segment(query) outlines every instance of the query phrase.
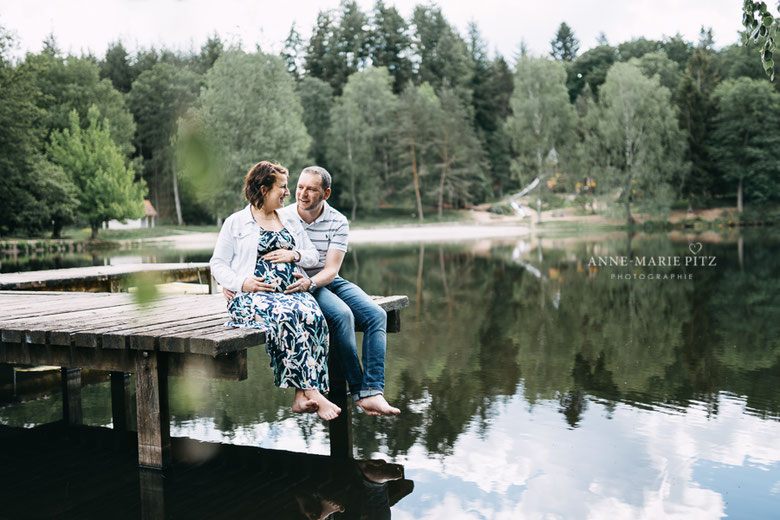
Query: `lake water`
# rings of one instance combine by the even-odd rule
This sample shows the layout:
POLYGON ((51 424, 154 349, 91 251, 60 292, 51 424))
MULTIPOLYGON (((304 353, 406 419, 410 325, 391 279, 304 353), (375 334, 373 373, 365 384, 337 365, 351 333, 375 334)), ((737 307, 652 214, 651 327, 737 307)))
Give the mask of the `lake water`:
MULTIPOLYGON (((402 332, 389 335, 386 397, 403 411, 401 417, 384 420, 355 413, 353 427, 357 458, 382 458, 402 465, 415 490, 391 508, 395 519, 608 518, 779 518, 780 507, 780 234, 762 231, 736 236, 613 235, 451 245, 359 246, 347 256, 342 274, 374 294, 407 294, 411 305, 402 312, 402 332)), ((289 409, 292 394, 275 389, 264 348, 249 350, 249 379, 242 382, 208 382, 171 378, 172 436, 321 454, 329 453, 327 428, 314 417, 294 415, 289 409)), ((61 412, 58 394, 43 399, 0 405, 0 424, 29 426, 59 419, 61 412)), ((111 424, 109 385, 104 383, 84 387, 84 421, 98 426, 111 424)), ((207 260, 209 253, 158 252, 132 253, 157 261, 207 260)), ((85 257, 59 262, 86 265, 104 260, 85 257)))

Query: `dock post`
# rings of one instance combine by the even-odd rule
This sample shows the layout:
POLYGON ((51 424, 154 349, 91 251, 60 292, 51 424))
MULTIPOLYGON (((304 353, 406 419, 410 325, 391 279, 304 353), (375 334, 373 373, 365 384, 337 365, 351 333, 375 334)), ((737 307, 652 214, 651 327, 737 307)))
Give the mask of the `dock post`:
POLYGON ((209 273, 208 278, 209 282, 209 294, 216 294, 217 292, 217 282, 213 276, 209 273))
POLYGON ((168 359, 166 353, 151 351, 137 352, 136 365, 136 390, 137 412, 138 448, 139 465, 143 467, 158 469, 164 468, 170 460, 170 432, 168 390, 168 359))
POLYGON ((140 518, 143 520, 156 520, 166 518, 165 509, 164 484, 164 476, 162 472, 141 468, 139 471, 141 507, 141 513, 140 518))
POLYGON ((63 417, 64 421, 67 425, 82 424, 82 419, 81 378, 81 368, 74 368, 62 367, 61 371, 63 410, 63 417))
POLYGON ((113 429, 119 432, 127 432, 129 429, 132 411, 131 406, 131 386, 130 388, 131 377, 130 373, 112 371, 110 374, 113 429))
MULTIPOLYGON (((345 377, 341 366, 339 357, 335 349, 330 349, 328 363, 330 387, 330 391, 327 397, 332 402, 342 409, 338 417, 329 422, 330 446, 330 453, 331 457, 348 458, 353 458, 353 448, 351 424, 352 420, 352 404, 347 394, 347 386, 345 377)), ((330 345, 333 345, 332 336, 330 345)))

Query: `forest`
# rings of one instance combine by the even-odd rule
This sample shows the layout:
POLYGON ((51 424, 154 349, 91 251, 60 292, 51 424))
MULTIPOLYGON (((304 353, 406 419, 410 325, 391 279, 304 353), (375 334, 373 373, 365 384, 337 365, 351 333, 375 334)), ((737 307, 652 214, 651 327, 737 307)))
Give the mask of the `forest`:
POLYGON ((335 10, 321 11, 307 41, 293 24, 279 54, 225 42, 215 33, 198 50, 182 51, 149 47, 130 53, 120 40, 109 45, 103 56, 63 54, 53 33, 43 43, 41 51, 13 60, 14 32, 0 22, 0 112, 0 236, 59 236, 68 225, 90 226, 95 238, 104 221, 142 217, 145 197, 156 207, 161 223, 183 224, 216 223, 243 205, 240 186, 248 169, 259 160, 277 161, 291 170, 291 184, 303 166, 318 163, 334 175, 332 203, 353 220, 393 207, 424 221, 440 218, 444 211, 490 202, 500 211, 502 201, 539 178, 533 197, 549 208, 565 199, 584 208, 618 214, 630 225, 638 212, 663 216, 672 208, 731 206, 761 210, 779 203, 780 165, 775 156, 780 144, 780 86, 766 74, 752 39, 735 33, 735 43, 715 49, 712 31, 704 26, 696 43, 677 35, 612 43, 602 34, 596 46, 582 52, 574 28, 561 22, 545 55, 531 55, 521 38, 514 56, 498 55, 474 22, 462 34, 435 4, 419 4, 408 18, 380 0, 368 12, 346 0, 335 10))

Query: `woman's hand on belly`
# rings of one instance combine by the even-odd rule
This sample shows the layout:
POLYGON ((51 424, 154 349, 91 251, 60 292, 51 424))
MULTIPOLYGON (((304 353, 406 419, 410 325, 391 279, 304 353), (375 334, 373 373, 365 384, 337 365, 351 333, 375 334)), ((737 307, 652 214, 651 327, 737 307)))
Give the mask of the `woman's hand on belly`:
POLYGON ((263 279, 255 276, 252 276, 245 279, 242 285, 242 290, 245 292, 274 292, 274 286, 263 281, 263 279))
POLYGON ((278 249, 267 253, 261 257, 264 260, 268 261, 272 263, 293 263, 296 259, 296 255, 294 251, 286 249, 278 249))

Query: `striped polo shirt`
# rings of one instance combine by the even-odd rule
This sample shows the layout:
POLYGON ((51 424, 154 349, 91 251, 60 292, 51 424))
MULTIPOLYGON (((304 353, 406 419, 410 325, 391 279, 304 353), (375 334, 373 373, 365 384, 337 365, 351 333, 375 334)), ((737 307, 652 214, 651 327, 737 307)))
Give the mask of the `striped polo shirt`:
POLYGON ((297 204, 293 203, 285 207, 279 211, 288 215, 297 217, 313 243, 319 254, 319 260, 316 266, 305 270, 310 277, 318 273, 324 268, 326 256, 328 249, 334 249, 346 252, 348 243, 349 225, 347 218, 341 213, 330 206, 327 201, 323 201, 323 210, 319 217, 310 224, 306 223, 297 212, 297 204))

